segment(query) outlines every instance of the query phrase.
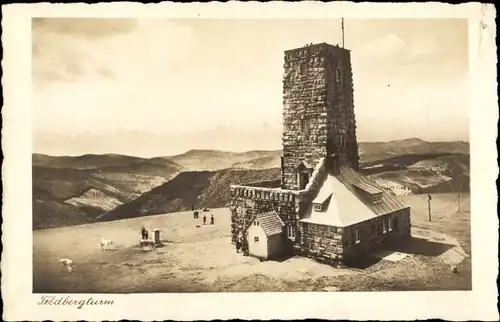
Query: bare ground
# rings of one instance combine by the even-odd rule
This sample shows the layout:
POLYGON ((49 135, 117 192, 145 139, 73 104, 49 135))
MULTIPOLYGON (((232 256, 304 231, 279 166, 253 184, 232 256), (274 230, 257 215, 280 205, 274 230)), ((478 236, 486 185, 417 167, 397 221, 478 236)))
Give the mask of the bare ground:
POLYGON ((330 267, 305 258, 295 257, 280 262, 274 261, 261 262, 256 259, 238 254, 230 243, 229 232, 229 209, 214 209, 216 224, 204 226, 201 219, 193 219, 192 213, 188 212, 38 231, 34 231, 33 258, 33 290, 38 293, 125 293, 182 292, 325 291, 440 290, 471 290, 470 230, 469 195, 462 195, 461 211, 457 212, 457 195, 433 195, 433 221, 428 222, 426 195, 403 196, 412 206, 413 238, 410 243, 395 250, 409 254, 406 258, 396 262, 375 259, 364 269, 339 269, 330 267), (151 251, 143 251, 138 247, 139 237, 139 228, 143 223, 150 231, 154 228, 161 228, 164 246, 151 251), (115 241, 114 249, 101 252, 99 242, 101 237, 115 241), (74 270, 70 273, 59 265, 60 258, 68 258, 74 261, 74 270), (459 272, 455 274, 449 269, 452 264, 457 265, 459 272))

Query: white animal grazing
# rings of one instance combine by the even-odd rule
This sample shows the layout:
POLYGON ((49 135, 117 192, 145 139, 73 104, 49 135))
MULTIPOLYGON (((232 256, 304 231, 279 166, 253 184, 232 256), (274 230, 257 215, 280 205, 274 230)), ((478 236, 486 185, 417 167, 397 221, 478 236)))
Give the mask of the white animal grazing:
POLYGON ((68 272, 72 272, 72 260, 68 259, 60 259, 60 265, 64 267, 65 266, 67 268, 68 272))
POLYGON ((100 239, 101 249, 102 250, 104 250, 108 248, 108 246, 113 245, 113 241, 111 240, 106 240, 102 238, 100 239))

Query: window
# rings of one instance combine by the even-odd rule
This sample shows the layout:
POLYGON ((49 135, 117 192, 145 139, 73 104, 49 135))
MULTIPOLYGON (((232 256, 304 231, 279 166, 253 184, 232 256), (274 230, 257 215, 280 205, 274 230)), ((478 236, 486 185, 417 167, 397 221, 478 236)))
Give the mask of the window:
POLYGON ((315 204, 314 205, 314 210, 317 211, 322 211, 322 204, 318 203, 317 203, 315 204))
POLYGON ((337 69, 335 73, 336 75, 336 82, 339 83, 340 83, 340 71, 337 69))
POLYGON ((371 200, 373 204, 377 204, 382 203, 382 193, 378 194, 371 196, 371 200))
POLYGON ((357 228, 359 229, 355 229, 355 242, 356 244, 360 243, 361 239, 361 229, 357 228))
POLYGON ((392 231, 392 221, 390 217, 388 217, 387 220, 388 231, 392 231))
POLYGON ((295 239, 295 228, 292 226, 287 226, 287 234, 289 239, 295 239))
POLYGON ((386 233, 388 229, 387 224, 387 222, 385 218, 382 220, 382 229, 383 233, 386 233))
POLYGON ((259 242, 259 237, 254 237, 254 242, 259 242))
POLYGON ((306 119, 301 119, 300 122, 300 127, 302 132, 305 132, 308 128, 308 123, 306 119))
POLYGON ((259 226, 259 222, 256 222, 256 226, 259 226))
POLYGON ((345 134, 341 133, 339 135, 340 146, 341 148, 345 148, 345 142, 344 135, 345 134))
POLYGON ((301 74, 305 74, 307 71, 307 62, 304 62, 300 64, 300 72, 301 74))

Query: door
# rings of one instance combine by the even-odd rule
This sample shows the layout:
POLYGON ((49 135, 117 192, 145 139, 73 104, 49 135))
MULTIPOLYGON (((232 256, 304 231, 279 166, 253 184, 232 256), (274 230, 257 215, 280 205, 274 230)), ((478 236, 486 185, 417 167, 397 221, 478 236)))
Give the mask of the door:
POLYGON ((306 171, 301 171, 298 176, 299 182, 299 188, 300 190, 305 189, 305 188, 309 181, 309 173, 306 171))

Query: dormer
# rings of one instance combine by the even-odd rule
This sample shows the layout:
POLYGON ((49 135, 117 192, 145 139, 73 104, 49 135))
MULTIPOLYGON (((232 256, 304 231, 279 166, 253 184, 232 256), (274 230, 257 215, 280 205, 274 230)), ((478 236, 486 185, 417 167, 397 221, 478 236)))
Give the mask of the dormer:
POLYGON ((308 162, 304 160, 298 164, 296 168, 297 172, 306 171, 311 171, 313 170, 313 166, 308 163, 308 162))
POLYGON ((359 182, 361 183, 354 183, 353 186, 363 195, 365 200, 373 204, 377 204, 382 202, 383 191, 377 187, 374 186, 364 182, 359 182))
POLYGON ((332 196, 332 192, 328 192, 330 193, 323 194, 319 194, 312 202, 314 211, 321 212, 325 211, 332 196))

